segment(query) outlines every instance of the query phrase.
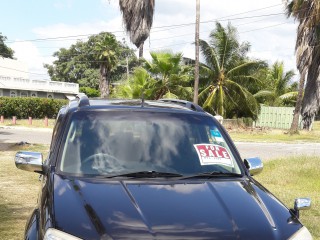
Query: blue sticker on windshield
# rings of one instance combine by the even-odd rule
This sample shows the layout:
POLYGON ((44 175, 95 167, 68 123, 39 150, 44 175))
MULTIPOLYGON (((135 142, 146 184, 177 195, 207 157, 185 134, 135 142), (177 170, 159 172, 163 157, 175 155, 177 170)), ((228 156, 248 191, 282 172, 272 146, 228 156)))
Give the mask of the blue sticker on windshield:
POLYGON ((214 139, 215 141, 220 142, 224 142, 224 140, 221 134, 218 130, 210 130, 211 135, 214 139))
POLYGON ((221 137, 221 135, 219 131, 215 130, 210 130, 212 136, 215 137, 221 137))

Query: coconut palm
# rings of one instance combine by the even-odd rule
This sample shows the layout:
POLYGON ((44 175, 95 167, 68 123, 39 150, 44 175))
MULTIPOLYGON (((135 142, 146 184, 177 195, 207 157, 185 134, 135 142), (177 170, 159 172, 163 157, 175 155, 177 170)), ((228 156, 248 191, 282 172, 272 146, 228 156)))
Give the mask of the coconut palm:
POLYGON ((199 95, 199 103, 208 111, 225 117, 233 114, 233 112, 238 115, 241 111, 243 115, 255 118, 257 117, 259 106, 253 95, 243 86, 243 82, 250 81, 253 85, 257 80, 254 75, 255 71, 263 65, 261 61, 249 60, 246 56, 250 47, 248 43, 244 43, 240 44, 237 38, 237 30, 229 24, 225 29, 218 21, 215 28, 210 34, 209 42, 200 39, 200 47, 205 63, 200 65, 202 89, 199 95))
POLYGON ((108 97, 110 92, 110 75, 112 70, 116 67, 118 62, 119 48, 119 44, 116 39, 114 35, 107 33, 102 35, 102 36, 99 40, 95 42, 94 51, 96 56, 100 63, 100 80, 99 87, 101 95, 101 97, 108 97))
POLYGON ((295 110, 294 119, 291 128, 291 132, 296 132, 298 129, 298 125, 300 109, 303 120, 304 129, 310 129, 314 118, 319 109, 320 99, 320 81, 319 77, 320 73, 319 65, 320 57, 319 31, 320 13, 320 2, 317 0, 286 0, 285 2, 288 16, 293 16, 299 23, 297 31, 296 48, 295 46, 296 54, 296 61, 297 67, 300 73, 299 94, 295 110), (301 110, 301 104, 305 79, 306 74, 307 76, 307 81, 301 110))
POLYGON ((151 61, 145 60, 144 67, 154 81, 152 85, 149 85, 149 90, 151 90, 151 96, 153 99, 168 98, 177 98, 191 100, 192 96, 191 70, 192 70, 190 66, 184 65, 182 63, 182 53, 176 53, 176 54, 166 51, 161 51, 157 52, 150 52, 152 59, 151 61))
POLYGON ((268 105, 273 106, 282 106, 287 104, 291 101, 294 101, 298 94, 292 86, 291 82, 294 75, 295 75, 293 70, 286 72, 284 70, 284 66, 283 62, 275 62, 271 67, 267 73, 266 80, 268 84, 267 89, 262 90, 253 95, 258 99, 263 98, 268 105))
POLYGON ((154 0, 134 0, 136 1, 128 0, 119 0, 119 4, 121 12, 123 17, 123 21, 126 31, 129 33, 131 42, 135 44, 139 49, 139 57, 143 57, 143 46, 144 42, 149 36, 153 21, 155 2, 154 0))

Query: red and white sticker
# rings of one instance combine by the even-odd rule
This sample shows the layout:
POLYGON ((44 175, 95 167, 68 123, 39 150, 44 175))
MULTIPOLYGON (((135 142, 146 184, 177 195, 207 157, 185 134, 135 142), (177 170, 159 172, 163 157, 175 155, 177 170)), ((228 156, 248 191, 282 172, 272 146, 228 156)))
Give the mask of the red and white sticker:
POLYGON ((213 165, 218 164, 233 167, 233 162, 226 148, 223 147, 218 145, 212 144, 195 144, 194 146, 197 152, 200 162, 201 165, 213 165))

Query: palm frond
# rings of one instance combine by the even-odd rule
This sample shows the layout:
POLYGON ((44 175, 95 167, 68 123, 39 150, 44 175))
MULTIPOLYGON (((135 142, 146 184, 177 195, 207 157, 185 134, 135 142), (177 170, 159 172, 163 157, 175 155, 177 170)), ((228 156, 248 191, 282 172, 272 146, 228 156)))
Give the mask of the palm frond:
POLYGON ((136 1, 128 0, 119 0, 119 4, 121 12, 122 12, 123 20, 124 25, 127 32, 130 36, 130 40, 138 47, 148 38, 153 21, 154 10, 155 6, 155 0, 134 0, 136 1))

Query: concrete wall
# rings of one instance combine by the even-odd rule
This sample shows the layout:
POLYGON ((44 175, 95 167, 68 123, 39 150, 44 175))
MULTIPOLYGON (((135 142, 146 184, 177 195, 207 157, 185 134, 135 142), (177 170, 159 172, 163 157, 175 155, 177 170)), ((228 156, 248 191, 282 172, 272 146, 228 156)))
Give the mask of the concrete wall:
POLYGON ((48 92, 32 91, 28 91, 14 90, 4 89, 0 89, 0 96, 9 97, 10 97, 10 92, 14 91, 16 93, 16 97, 24 97, 25 95, 20 96, 22 92, 27 94, 27 97, 31 97, 33 95, 31 94, 36 94, 36 97, 43 98, 48 98, 48 94, 49 95, 53 96, 54 99, 66 99, 65 95, 62 93, 54 93, 48 92))

